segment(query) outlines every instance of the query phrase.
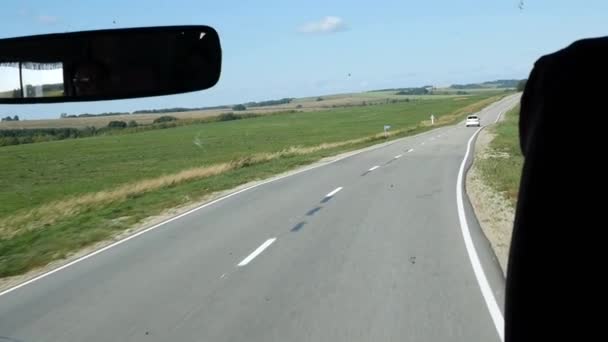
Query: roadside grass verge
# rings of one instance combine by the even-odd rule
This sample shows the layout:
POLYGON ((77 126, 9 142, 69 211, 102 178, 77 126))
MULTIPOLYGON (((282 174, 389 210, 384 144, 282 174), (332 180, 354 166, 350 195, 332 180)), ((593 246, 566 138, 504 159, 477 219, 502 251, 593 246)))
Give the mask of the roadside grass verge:
POLYGON ((523 163, 523 157, 520 150, 518 124, 520 107, 517 106, 505 114, 505 119, 492 129, 492 133, 496 135, 490 144, 486 157, 479 160, 478 166, 484 181, 496 191, 503 194, 512 206, 515 206, 518 194, 523 163))
POLYGON ((131 227, 145 218, 161 213, 167 209, 200 200, 212 193, 232 188, 250 181, 267 177, 339 153, 368 146, 387 139, 379 132, 384 124, 391 124, 394 130, 389 133, 388 140, 421 132, 432 128, 423 122, 434 112, 442 126, 465 118, 467 113, 478 111, 500 97, 472 96, 464 100, 445 99, 307 113, 296 113, 181 127, 133 134, 51 142, 1 148, 0 159, 3 165, 11 166, 0 169, 0 277, 16 275, 65 257, 81 248, 106 239, 131 227))

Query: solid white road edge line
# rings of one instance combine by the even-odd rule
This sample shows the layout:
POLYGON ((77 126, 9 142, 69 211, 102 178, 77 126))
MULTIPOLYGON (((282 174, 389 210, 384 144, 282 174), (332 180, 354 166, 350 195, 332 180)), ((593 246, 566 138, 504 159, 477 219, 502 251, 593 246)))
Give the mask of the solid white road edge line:
POLYGON ((326 197, 331 197, 335 195, 337 193, 343 189, 343 187, 339 187, 335 189, 329 193, 324 197, 328 198, 326 197))
POLYGON ((457 180, 456 191, 456 196, 458 215, 466 249, 475 275, 477 281, 497 332, 501 341, 504 341, 504 319, 482 267, 480 260, 474 246, 465 214, 463 198, 463 186, 465 165, 466 165, 471 148, 471 145, 477 135, 481 131, 480 127, 471 137, 468 142, 466 152, 460 167, 457 180))
POLYGON ((376 165, 376 166, 371 167, 368 171, 370 171, 370 172, 375 170, 379 168, 380 167, 376 165))
POLYGON ((240 262, 237 266, 241 267, 246 265, 250 262, 256 257, 260 254, 274 242, 276 241, 276 238, 271 238, 267 240, 248 256, 240 262))
POLYGON ((500 119, 504 112, 504 110, 500 112, 499 113, 494 123, 497 123, 500 119))

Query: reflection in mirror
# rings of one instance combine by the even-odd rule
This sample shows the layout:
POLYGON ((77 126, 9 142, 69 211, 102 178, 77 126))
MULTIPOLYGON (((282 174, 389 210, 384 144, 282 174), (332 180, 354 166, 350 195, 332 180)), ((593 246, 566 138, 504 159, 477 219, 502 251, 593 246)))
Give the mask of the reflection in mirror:
POLYGON ((21 98, 21 88, 20 84, 19 69, 12 66, 6 66, 0 63, 0 98, 21 98))
POLYGON ((63 66, 61 62, 56 63, 27 63, 25 68, 22 69, 22 73, 24 90, 24 97, 49 97, 64 96, 64 81, 63 66))
POLYGON ((90 31, 4 39, 0 39, 0 103, 33 103, 102 100, 173 94, 205 89, 217 84, 221 68, 221 49, 217 33, 212 28, 203 26, 148 28, 90 31))
POLYGON ((51 63, 17 62, 6 63, 0 64, 0 98, 35 98, 65 96, 63 66, 61 62, 51 63))

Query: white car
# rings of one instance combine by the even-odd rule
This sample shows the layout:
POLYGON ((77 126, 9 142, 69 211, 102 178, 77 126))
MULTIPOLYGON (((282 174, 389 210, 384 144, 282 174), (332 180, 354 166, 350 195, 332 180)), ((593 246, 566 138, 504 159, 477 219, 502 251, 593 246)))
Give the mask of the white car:
POLYGON ((468 115, 466 121, 466 127, 474 126, 479 127, 480 127, 480 120, 478 116, 476 115, 468 115))

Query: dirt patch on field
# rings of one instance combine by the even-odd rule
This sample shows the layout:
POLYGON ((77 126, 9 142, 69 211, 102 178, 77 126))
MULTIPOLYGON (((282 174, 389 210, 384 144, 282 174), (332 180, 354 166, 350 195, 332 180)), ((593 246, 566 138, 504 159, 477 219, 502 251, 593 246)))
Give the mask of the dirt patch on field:
POLYGON ((476 141, 475 150, 475 160, 467 175, 466 184, 466 190, 474 209, 476 215, 484 233, 490 242, 496 256, 505 275, 506 275, 508 258, 515 210, 505 196, 491 188, 483 179, 477 164, 477 160, 482 160, 489 157, 491 153, 489 145, 494 138, 494 133, 488 129, 484 129, 480 133, 476 141))

